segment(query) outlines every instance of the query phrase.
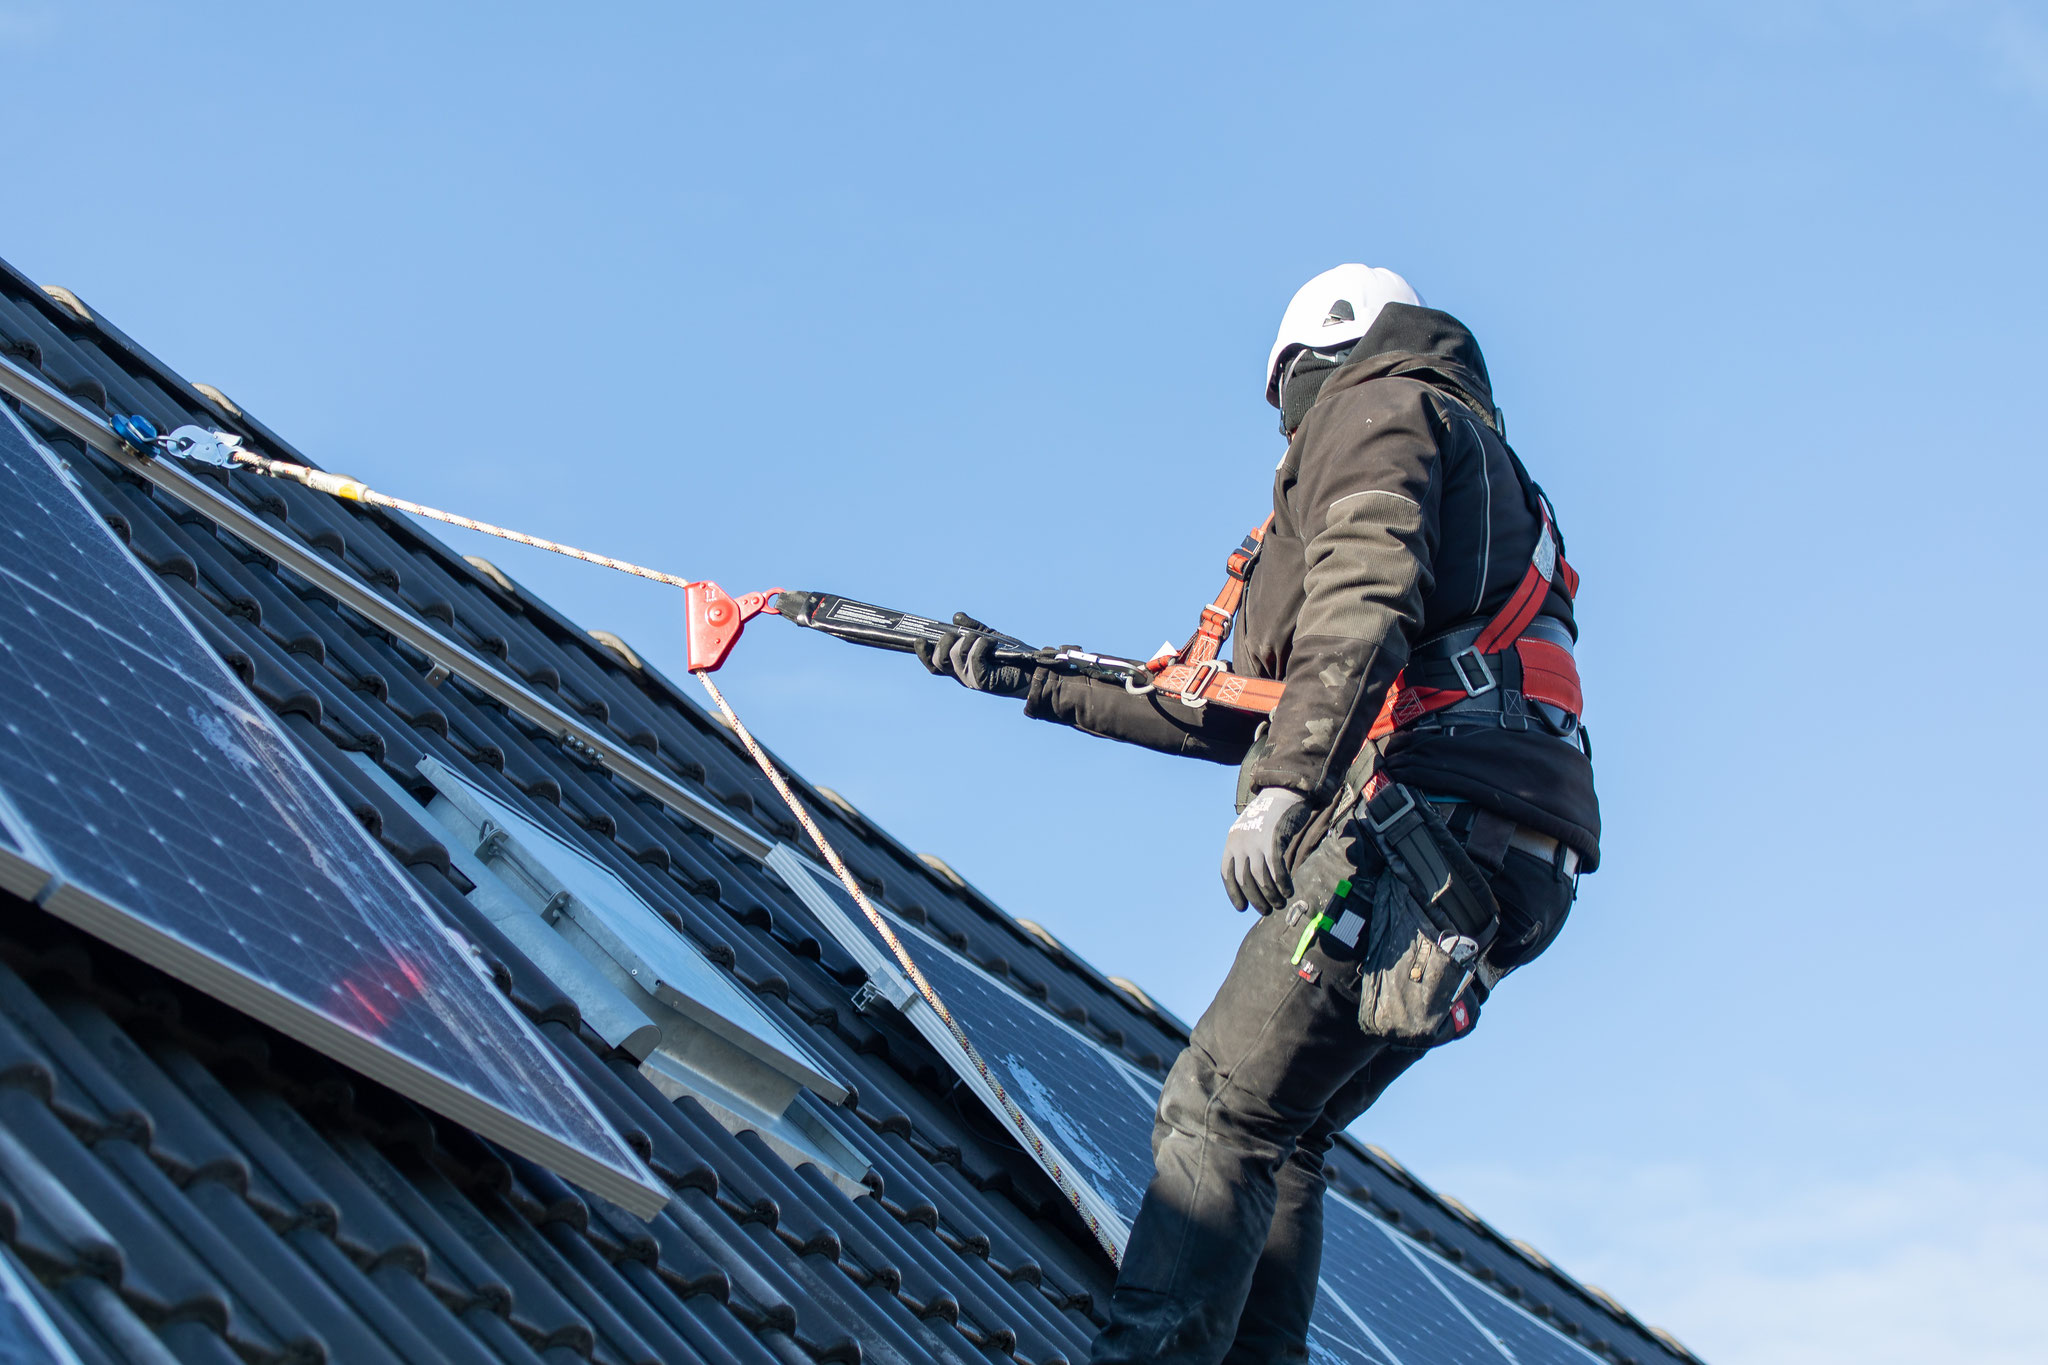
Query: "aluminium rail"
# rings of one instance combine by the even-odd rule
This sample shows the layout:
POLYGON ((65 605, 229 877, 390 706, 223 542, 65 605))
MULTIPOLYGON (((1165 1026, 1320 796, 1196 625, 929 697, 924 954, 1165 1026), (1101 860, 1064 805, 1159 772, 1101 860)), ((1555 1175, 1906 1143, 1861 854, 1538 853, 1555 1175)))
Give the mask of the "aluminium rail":
POLYGON ((444 635, 241 506, 163 459, 140 455, 100 417, 5 357, 0 355, 0 391, 290 570, 512 711, 554 735, 558 740, 596 756, 606 769, 631 782, 686 821, 725 841, 764 868, 778 841, 741 824, 633 754, 623 742, 545 700, 474 651, 444 635))

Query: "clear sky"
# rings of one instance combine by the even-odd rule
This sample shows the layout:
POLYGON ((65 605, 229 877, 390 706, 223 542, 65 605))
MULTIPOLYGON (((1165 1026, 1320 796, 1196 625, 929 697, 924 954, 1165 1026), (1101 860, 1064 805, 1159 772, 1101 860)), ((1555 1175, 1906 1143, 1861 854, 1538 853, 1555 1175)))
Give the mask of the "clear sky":
MULTIPOLYGON (((0 146, 0 253, 40 282, 66 285, 188 376, 216 384, 322 461, 390 491, 727 584, 821 588, 937 615, 963 608, 1023 637, 1135 653, 1186 633, 1230 546, 1265 513, 1279 442, 1260 373, 1282 305, 1308 275, 1348 259, 1395 267, 1481 337, 1517 449, 1555 497, 1576 565, 1607 853, 1556 948, 1503 989, 1478 1032, 1405 1078, 1358 1131, 1720 1364, 2048 1359, 2048 1152, 2041 1015, 2044 699, 2041 370, 2048 359, 2048 8, 1996 0, 1464 6, 298 5, 0 0, 8 134, 0 146)), ((1244 929, 1216 882, 1233 774, 1059 732, 917 669, 769 621, 754 627, 725 674, 735 704, 781 754, 1087 957, 1195 1017, 1244 929)), ((679 603, 670 591, 504 545, 458 542, 680 675, 679 603)))

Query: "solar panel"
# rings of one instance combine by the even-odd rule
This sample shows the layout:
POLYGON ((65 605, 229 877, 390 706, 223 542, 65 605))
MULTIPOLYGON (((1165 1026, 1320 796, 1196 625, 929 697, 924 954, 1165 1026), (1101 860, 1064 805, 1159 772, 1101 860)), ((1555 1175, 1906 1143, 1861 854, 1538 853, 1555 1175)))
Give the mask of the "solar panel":
MULTIPOLYGON (((910 951, 1003 1087, 1031 1122, 1045 1150, 1036 1157, 1048 1170, 1055 1164, 1075 1177, 1082 1192, 1084 1213, 1100 1222, 1109 1238, 1121 1246, 1150 1174, 1149 1131, 1157 1084, 1129 1069, 1103 1049, 892 913, 897 934, 907 937, 910 951)), ((873 942, 864 916, 836 880, 784 844, 767 862, 868 971, 871 979, 1008 1128, 1009 1122, 987 1081, 974 1068, 937 1015, 901 977, 892 957, 873 942)))
POLYGON ((1413 1253, 1429 1261, 1435 1277, 1521 1365, 1604 1365, 1603 1359, 1520 1307, 1493 1293, 1424 1250, 1410 1248, 1413 1253))
MULTIPOLYGON (((1152 1172, 1150 1139, 1160 1082, 1129 1067, 1068 1023, 922 931, 906 923, 918 963, 957 1016, 970 1021, 970 1035, 1016 1100, 1128 1223, 1134 1218, 1152 1172)), ((1501 1335, 1488 1317, 1475 1324, 1465 1294, 1489 1301, 1499 1315, 1549 1335, 1549 1346, 1570 1344, 1443 1262, 1428 1257, 1357 1206, 1333 1195, 1326 1210, 1325 1279, 1312 1340, 1318 1358, 1343 1365, 1436 1365, 1451 1361, 1500 1361, 1501 1352, 1488 1337, 1501 1335), (1351 1310, 1358 1299, 1365 1300, 1366 1312, 1351 1310), (1367 1314, 1384 1313, 1384 1324, 1367 1314), (1464 1294, 1452 1297, 1454 1283, 1464 1294)), ((1524 1365, 1584 1365, 1583 1355, 1523 1357, 1524 1365)))
POLYGON ((958 1019, 966 1021, 970 1037, 1012 1097, 1127 1223, 1135 1216, 1152 1173, 1150 1139, 1159 1086, 1158 1079, 1132 1069, 1068 1023, 913 926, 898 927, 914 937, 913 956, 958 1019))
POLYGON ((8 412, 0 425, 0 805, 17 875, 30 862, 56 875, 39 896, 45 908, 645 1217, 659 1210, 667 1193, 603 1120, 555 1055, 488 980, 470 945, 447 928, 416 887, 350 815, 220 661, 8 412))
POLYGON ((1505 1355, 1498 1345, 1447 1292, 1400 1235, 1344 1197, 1326 1196, 1324 1242, 1318 1320, 1340 1335, 1345 1323, 1393 1365, 1498 1365, 1505 1355))
MULTIPOLYGON (((24 899, 34 899, 49 882, 49 873, 33 859, 25 855, 7 831, 5 818, 0 818, 0 889, 24 899)), ((4 796, 0 796, 0 809, 4 809, 4 796)))
POLYGON ((1364 1345, 1355 1325, 1342 1317, 1326 1302, 1319 1297, 1317 1316, 1311 1324, 1308 1340, 1309 1359, 1317 1365, 1394 1365, 1392 1358, 1371 1350, 1364 1345), (1334 1316, 1342 1319, 1342 1328, 1333 1328, 1325 1321, 1334 1316))

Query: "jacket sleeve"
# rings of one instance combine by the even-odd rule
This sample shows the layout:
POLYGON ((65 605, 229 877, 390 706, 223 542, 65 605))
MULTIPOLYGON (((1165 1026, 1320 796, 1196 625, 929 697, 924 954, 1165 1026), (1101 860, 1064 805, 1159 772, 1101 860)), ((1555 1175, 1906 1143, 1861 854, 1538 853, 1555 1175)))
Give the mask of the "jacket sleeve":
POLYGON ((1156 692, 1133 696, 1117 683, 1061 674, 1042 668, 1035 671, 1025 704, 1026 715, 1076 728, 1090 734, 1126 742, 1166 753, 1234 765, 1243 762, 1261 717, 1213 704, 1197 709, 1156 692))
POLYGON ((1250 787, 1283 786, 1319 803, 1331 799, 1382 705, 1388 688, 1405 663, 1430 590, 1440 502, 1435 476, 1447 431, 1436 404, 1420 383, 1391 377, 1326 395, 1303 420, 1300 462, 1291 498, 1305 547, 1305 596, 1285 670, 1286 691, 1272 719, 1271 748, 1250 773, 1250 787))

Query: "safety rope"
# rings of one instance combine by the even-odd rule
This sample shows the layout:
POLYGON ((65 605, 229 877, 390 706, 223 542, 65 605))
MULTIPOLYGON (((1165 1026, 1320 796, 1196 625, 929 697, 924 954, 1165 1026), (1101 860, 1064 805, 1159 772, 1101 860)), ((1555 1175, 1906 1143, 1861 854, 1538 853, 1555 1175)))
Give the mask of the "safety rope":
POLYGON ((866 895, 842 859, 785 780, 774 761, 750 733, 708 673, 696 674, 735 734, 825 858, 835 876, 888 947, 925 1002, 945 1024, 952 1037, 996 1097, 1011 1122, 1090 1229, 1113 1263, 1120 1264, 1120 1253, 1108 1231, 1085 1206, 1080 1190, 1057 1159, 1048 1153, 1041 1137, 1009 1094, 894 931, 866 895))
POLYGON ((563 555, 606 568, 686 589, 693 581, 686 578, 381 493, 356 480, 237 449, 230 455, 235 463, 271 477, 284 478, 340 498, 404 512, 563 555))
MULTIPOLYGON (((833 845, 802 804, 772 758, 749 731, 707 671, 694 672, 737 737, 816 846, 835 876, 891 951, 899 965, 997 1099, 1008 1119, 1113 1262, 1120 1265, 1120 1252, 1108 1230, 1086 1206, 1081 1190, 1007 1091, 898 936, 864 892, 833 845)), ((271 477, 284 478, 336 497, 417 515, 666 584, 688 589, 692 580, 380 493, 353 479, 262 456, 234 448, 227 452, 233 463, 271 477)))
POLYGON ((678 587, 687 587, 692 580, 679 576, 494 525, 371 491, 362 501, 427 518, 571 557, 599 566, 678 587))

